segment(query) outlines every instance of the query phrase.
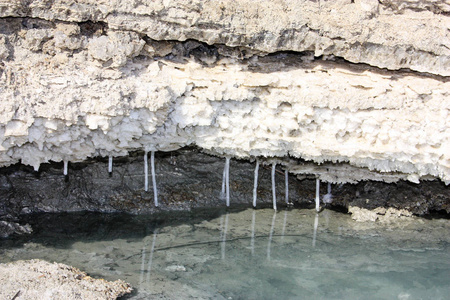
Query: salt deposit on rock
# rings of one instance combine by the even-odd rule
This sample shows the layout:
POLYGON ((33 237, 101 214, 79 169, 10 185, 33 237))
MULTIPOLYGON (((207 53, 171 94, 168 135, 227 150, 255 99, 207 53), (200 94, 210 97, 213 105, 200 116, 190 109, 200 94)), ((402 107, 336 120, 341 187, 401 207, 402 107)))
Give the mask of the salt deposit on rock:
POLYGON ((0 276, 2 284, 2 289, 0 289, 0 295, 2 299, 106 299, 115 299, 131 292, 132 290, 129 284, 119 280, 112 282, 106 281, 102 279, 95 279, 75 268, 63 264, 53 263, 37 260, 19 261, 7 264, 0 264, 0 276))
POLYGON ((150 1, 81 1, 76 4, 63 0, 22 2, 24 1, 0 1, 0 167, 20 162, 36 168, 48 161, 81 161, 94 156, 123 156, 134 150, 169 151, 193 144, 212 154, 251 159, 258 157, 289 157, 297 167, 289 167, 289 172, 304 173, 303 165, 309 166, 309 172, 328 182, 355 182, 365 178, 391 182, 401 179, 417 182, 422 179, 438 178, 450 184, 449 80, 450 69, 449 6, 442 2, 415 1, 303 1, 231 1, 218 3, 214 1, 194 1, 182 6, 179 1, 150 1), (330 163, 337 163, 333 175, 320 165, 330 163), (358 169, 356 173, 348 173, 348 168, 358 169))

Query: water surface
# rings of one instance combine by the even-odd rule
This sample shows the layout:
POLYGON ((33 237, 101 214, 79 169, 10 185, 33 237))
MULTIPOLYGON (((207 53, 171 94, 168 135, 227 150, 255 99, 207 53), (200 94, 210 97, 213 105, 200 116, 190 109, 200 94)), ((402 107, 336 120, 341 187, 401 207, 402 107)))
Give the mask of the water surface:
POLYGON ((313 210, 284 210, 276 212, 270 209, 243 209, 229 210, 212 209, 189 212, 175 212, 144 216, 87 214, 40 215, 29 220, 35 230, 33 235, 19 239, 1 241, 0 262, 37 258, 64 263, 77 267, 93 276, 111 280, 122 279, 131 283, 135 290, 130 299, 265 299, 447 299, 450 294, 450 221, 443 219, 428 220, 416 219, 387 223, 356 223, 349 215, 326 210, 317 215, 313 210))

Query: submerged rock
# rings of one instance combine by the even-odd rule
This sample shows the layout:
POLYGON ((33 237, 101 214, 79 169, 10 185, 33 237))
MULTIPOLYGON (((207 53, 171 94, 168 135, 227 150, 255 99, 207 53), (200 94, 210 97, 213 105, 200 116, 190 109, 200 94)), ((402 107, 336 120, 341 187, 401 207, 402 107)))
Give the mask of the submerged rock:
POLYGON ((2 282, 2 287, 0 290, 0 298, 5 299, 37 299, 106 299, 115 299, 121 296, 131 293, 132 290, 129 284, 121 280, 111 282, 100 279, 95 279, 89 276, 85 273, 73 267, 58 263, 51 263, 44 261, 35 259, 27 261, 17 261, 12 263, 0 264, 0 282, 2 282))

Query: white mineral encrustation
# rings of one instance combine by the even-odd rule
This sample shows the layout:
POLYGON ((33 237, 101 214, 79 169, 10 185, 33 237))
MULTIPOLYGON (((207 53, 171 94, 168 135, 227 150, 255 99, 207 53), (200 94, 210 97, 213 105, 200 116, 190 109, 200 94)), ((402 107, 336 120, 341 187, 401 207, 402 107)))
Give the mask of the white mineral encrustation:
POLYGON ((192 144, 211 154, 255 160, 261 158, 261 163, 283 165, 294 174, 316 174, 319 179, 330 182, 354 182, 367 179, 384 181, 438 179, 450 184, 450 5, 443 1, 384 0, 326 1, 273 0, 267 1, 138 1, 58 0, 38 1, 0 0, 0 167, 20 162, 38 169, 40 164, 51 161, 78 162, 94 156, 114 157, 127 155, 131 151, 171 151, 192 144))

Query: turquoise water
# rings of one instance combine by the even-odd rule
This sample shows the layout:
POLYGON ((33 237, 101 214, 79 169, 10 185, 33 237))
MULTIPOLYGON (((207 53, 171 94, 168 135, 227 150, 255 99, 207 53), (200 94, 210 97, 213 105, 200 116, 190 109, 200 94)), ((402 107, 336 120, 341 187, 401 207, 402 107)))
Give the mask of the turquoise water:
POLYGON ((33 235, 22 239, 1 241, 1 262, 37 258, 64 263, 77 267, 95 277, 102 277, 109 280, 122 279, 131 283, 135 290, 130 299, 185 299, 450 299, 450 221, 445 219, 428 220, 422 219, 401 220, 388 223, 359 223, 352 220, 349 215, 326 210, 319 214, 311 210, 288 210, 275 212, 271 209, 227 211, 214 209, 183 213, 176 212, 145 216, 85 214, 45 215, 29 220, 35 230, 33 235))

